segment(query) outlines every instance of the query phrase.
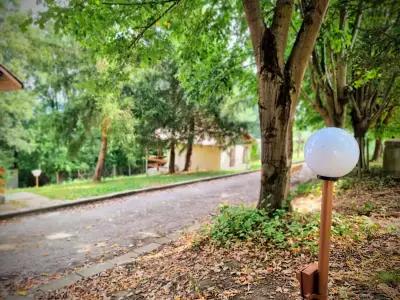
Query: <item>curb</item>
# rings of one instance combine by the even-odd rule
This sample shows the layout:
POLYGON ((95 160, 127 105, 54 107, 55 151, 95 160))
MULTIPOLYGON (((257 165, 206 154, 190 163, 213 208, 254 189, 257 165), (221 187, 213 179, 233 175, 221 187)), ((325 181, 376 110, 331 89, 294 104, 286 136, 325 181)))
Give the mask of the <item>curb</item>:
POLYGON ((100 201, 104 201, 109 199, 113 199, 125 196, 161 190, 182 186, 188 185, 201 182, 205 182, 213 180, 221 179, 258 172, 260 170, 252 170, 243 172, 204 178, 191 180, 182 182, 158 186, 146 188, 131 190, 92 197, 76 200, 72 200, 69 202, 38 208, 6 213, 0 213, 0 220, 9 219, 15 217, 28 215, 41 213, 69 207, 87 204, 100 201))

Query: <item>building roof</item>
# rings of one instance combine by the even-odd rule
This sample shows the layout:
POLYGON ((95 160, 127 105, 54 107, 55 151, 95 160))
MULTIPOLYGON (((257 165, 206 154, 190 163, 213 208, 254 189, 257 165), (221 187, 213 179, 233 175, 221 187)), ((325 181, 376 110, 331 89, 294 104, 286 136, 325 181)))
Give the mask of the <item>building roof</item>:
MULTIPOLYGON (((209 146, 223 146, 223 143, 212 137, 206 136, 196 136, 193 143, 194 145, 209 146)), ((171 133, 166 130, 158 129, 157 129, 155 133, 157 137, 158 138, 162 140, 167 140, 171 138, 171 133)), ((242 133, 242 138, 235 144, 250 144, 254 142, 255 142, 255 140, 250 134, 246 133, 244 133, 243 135, 242 133)))
POLYGON ((2 65, 0 63, 0 91, 7 91, 18 90, 23 88, 23 83, 15 76, 8 70, 2 65))

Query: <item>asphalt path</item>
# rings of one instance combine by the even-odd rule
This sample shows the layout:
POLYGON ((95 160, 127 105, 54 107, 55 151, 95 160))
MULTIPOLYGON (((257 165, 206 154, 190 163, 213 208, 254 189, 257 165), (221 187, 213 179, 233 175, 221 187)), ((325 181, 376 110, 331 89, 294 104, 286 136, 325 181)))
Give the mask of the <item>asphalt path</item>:
POLYGON ((0 222, 0 285, 4 290, 4 285, 29 278, 43 276, 50 276, 104 258, 109 258, 127 251, 153 239, 184 228, 216 212, 221 203, 255 203, 259 192, 260 174, 257 172, 248 174, 205 182, 196 183, 179 187, 107 200, 99 203, 17 218, 6 221, 0 222))

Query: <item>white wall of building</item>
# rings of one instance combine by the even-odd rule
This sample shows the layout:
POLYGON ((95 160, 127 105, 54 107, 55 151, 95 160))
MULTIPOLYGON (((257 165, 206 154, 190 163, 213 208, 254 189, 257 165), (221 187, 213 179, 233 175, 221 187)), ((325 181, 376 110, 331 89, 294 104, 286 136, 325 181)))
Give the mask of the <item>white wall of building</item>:
POLYGON ((222 170, 227 169, 246 169, 248 166, 250 151, 250 145, 237 145, 229 147, 221 152, 221 163, 220 167, 222 170), (232 163, 231 160, 231 151, 234 151, 232 157, 234 157, 234 161, 232 163))
MULTIPOLYGON (((247 169, 250 156, 250 149, 251 145, 247 144, 245 145, 236 145, 223 149, 222 147, 216 146, 193 145, 193 150, 192 154, 190 171, 213 171, 211 170, 247 169), (231 165, 230 151, 234 150, 234 164, 231 165)), ((175 164, 179 171, 183 171, 186 158, 186 149, 182 151, 180 147, 176 148, 175 164)), ((168 166, 168 161, 166 165, 168 166)))

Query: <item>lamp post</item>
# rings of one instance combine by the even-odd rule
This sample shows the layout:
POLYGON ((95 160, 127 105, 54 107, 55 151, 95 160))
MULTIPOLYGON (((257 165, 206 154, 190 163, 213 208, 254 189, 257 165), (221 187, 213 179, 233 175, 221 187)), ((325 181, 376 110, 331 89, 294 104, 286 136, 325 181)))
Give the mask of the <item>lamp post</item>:
POLYGON ((39 169, 35 169, 37 170, 32 170, 32 174, 35 178, 36 188, 40 187, 39 186, 39 176, 40 176, 42 171, 39 169))
POLYGON ((299 278, 301 285, 301 292, 303 297, 307 299, 313 299, 328 300, 328 286, 329 256, 332 214, 332 204, 334 181, 352 171, 357 163, 359 156, 359 148, 357 143, 353 136, 343 129, 332 127, 328 127, 315 132, 308 140, 305 146, 305 161, 309 168, 317 174, 319 179, 323 179, 320 228, 318 267, 314 264, 302 269, 299 274, 299 278))

